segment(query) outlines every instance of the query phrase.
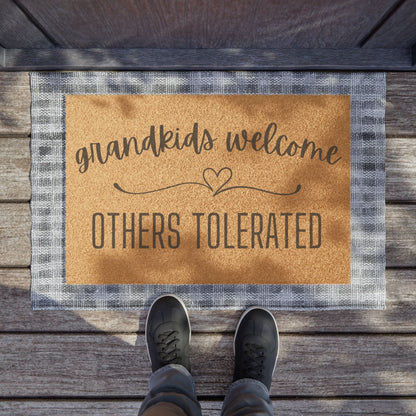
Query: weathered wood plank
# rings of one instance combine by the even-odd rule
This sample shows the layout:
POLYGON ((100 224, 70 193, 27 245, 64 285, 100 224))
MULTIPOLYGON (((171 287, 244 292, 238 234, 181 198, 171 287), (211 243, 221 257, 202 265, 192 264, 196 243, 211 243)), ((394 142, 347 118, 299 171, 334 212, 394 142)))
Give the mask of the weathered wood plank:
POLYGON ((338 49, 245 49, 239 48, 217 49, 175 49, 135 48, 133 49, 11 49, 5 50, 5 70, 21 71, 28 70, 179 70, 347 70, 362 71, 372 70, 409 71, 413 70, 411 48, 383 49, 362 49, 358 48, 338 49))
POLYGON ((30 96, 29 73, 15 73, 5 72, 0 74, 0 136, 28 136, 30 133, 30 104, 31 100, 30 96))
MULTIPOLYGON (((29 74, 25 72, 20 73, 0 72, 0 136, 15 136, 19 135, 28 136, 30 133, 30 97, 29 74)), ((386 125, 386 132, 388 137, 416 137, 416 112, 412 110, 416 107, 416 73, 387 73, 387 80, 386 125)))
MULTIPOLYGON (((0 332, 103 332, 144 332, 146 311, 32 311, 30 300, 30 269, 0 269, 0 302, 2 313, 0 321, 0 332)), ((416 270, 400 270, 388 269, 386 273, 387 291, 386 310, 368 310, 312 312, 288 311, 273 311, 281 333, 350 332, 373 333, 416 333, 416 270)), ((204 311, 189 310, 193 332, 233 332, 242 312, 226 310, 204 311)))
POLYGON ((411 72, 404 74, 394 73, 387 73, 386 86, 386 133, 387 137, 412 137, 416 136, 416 72, 411 72))
POLYGON ((24 267, 29 265, 31 256, 30 251, 30 228, 31 224, 30 213, 30 209, 28 204, 20 204, 9 203, 5 204, 0 204, 0 267, 5 266, 24 267))
POLYGON ((219 48, 223 47, 246 48, 268 48, 272 47, 285 48, 323 48, 356 47, 359 41, 364 35, 392 5, 393 0, 371 0, 364 2, 357 0, 349 0, 341 3, 328 0, 316 0, 313 7, 308 7, 308 0, 294 3, 281 1, 264 0, 260 3, 253 1, 194 0, 167 2, 161 0, 141 1, 140 4, 132 0, 121 0, 116 3, 94 0, 70 1, 43 0, 19 0, 42 25, 48 29, 49 33, 60 46, 66 48, 89 48, 93 47, 110 48, 147 48, 219 48))
MULTIPOLYGON (((305 399, 301 400, 276 399, 272 401, 275 415, 294 416, 340 416, 382 415, 387 416, 413 416, 416 412, 416 400, 412 399, 363 399, 359 400, 346 398, 329 400, 322 399, 312 400, 305 399)), ((52 400, 48 401, 40 400, 14 400, 0 401, 0 416, 20 415, 41 416, 57 415, 62 416, 77 416, 84 414, 90 416, 137 416, 142 400, 103 400, 84 400, 80 401, 70 400, 52 400)), ((202 416, 220 416, 222 401, 207 401, 201 400, 202 416)))
MULTIPOLYGON (((49 397, 53 396, 88 397, 138 397, 146 394, 148 388, 147 384, 150 373, 144 335, 50 335, 46 334, 32 335, 19 335, 5 334, 0 336, 0 397, 49 397)), ((345 336, 282 335, 279 360, 271 390, 272 396, 321 396, 319 397, 366 395, 376 396, 395 395, 416 395, 416 336, 388 336, 384 335, 364 336, 351 335, 345 336)), ((202 396, 224 395, 232 379, 233 366, 232 335, 218 334, 195 334, 191 346, 191 361, 198 394, 202 396)))
MULTIPOLYGON (((30 225, 31 223, 29 205, 25 204, 5 203, 7 204, 0 204, 0 267, 26 267, 30 265, 30 225)), ((416 205, 388 205, 386 208, 386 254, 388 267, 416 267, 416 205)))
MULTIPOLYGON (((29 180, 30 158, 29 139, 10 139, 0 139, 0 201, 7 201, 26 202, 30 200, 31 193, 29 180)), ((416 140, 412 139, 395 139, 386 141, 386 201, 416 201, 416 140)))
POLYGON ((30 157, 29 138, 16 139, 12 138, 0 138, 0 201, 29 201, 31 195, 30 180, 29 176, 30 168, 30 157))
POLYGON ((412 47, 416 42, 416 32, 415 28, 416 16, 416 1, 409 0, 402 3, 392 16, 371 36, 364 46, 366 48, 372 48, 383 47, 387 48, 404 47, 412 47))
POLYGON ((391 139, 386 141, 386 154, 385 158, 386 166, 386 201, 416 201, 416 140, 412 139, 391 139))
POLYGON ((5 48, 49 48, 53 46, 44 34, 34 25, 17 5, 11 0, 2 0, 0 3, 0 44, 5 48))
POLYGON ((386 258, 387 266, 394 267, 412 267, 416 266, 416 205, 406 205, 404 206, 394 205, 386 207, 386 258))

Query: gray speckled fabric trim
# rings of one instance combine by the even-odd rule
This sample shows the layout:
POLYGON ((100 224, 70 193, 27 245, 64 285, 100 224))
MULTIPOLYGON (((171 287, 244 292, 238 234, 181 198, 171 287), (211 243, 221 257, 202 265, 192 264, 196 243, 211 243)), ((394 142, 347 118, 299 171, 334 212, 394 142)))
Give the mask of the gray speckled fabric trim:
POLYGON ((272 309, 320 310, 331 309, 383 309, 385 305, 385 169, 384 165, 385 145, 385 73, 345 73, 258 71, 241 72, 201 71, 189 72, 31 72, 32 109, 31 172, 32 197, 31 201, 32 221, 31 238, 32 242, 31 289, 32 308, 37 309, 113 309, 120 310, 145 308, 161 293, 174 293, 180 296, 188 307, 199 309, 238 309, 257 304, 272 309), (66 94, 317 94, 351 95, 351 284, 347 285, 65 285, 65 98, 66 94))

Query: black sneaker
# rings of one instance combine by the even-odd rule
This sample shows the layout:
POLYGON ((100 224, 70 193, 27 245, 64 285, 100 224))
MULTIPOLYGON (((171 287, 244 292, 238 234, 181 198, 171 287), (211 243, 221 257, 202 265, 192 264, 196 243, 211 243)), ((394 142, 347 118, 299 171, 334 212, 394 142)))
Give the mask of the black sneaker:
POLYGON ((190 372, 189 345, 191 337, 191 331, 188 313, 184 304, 179 298, 173 295, 162 295, 153 302, 149 310, 147 318, 145 331, 148 353, 151 363, 153 372, 166 365, 171 364, 179 364, 185 366, 190 372))
POLYGON ((254 307, 244 312, 238 323, 234 339, 235 368, 234 373, 234 381, 245 378, 251 378, 260 381, 270 389, 273 374, 277 360, 279 345, 279 338, 277 324, 272 314, 267 310, 262 308, 254 307))

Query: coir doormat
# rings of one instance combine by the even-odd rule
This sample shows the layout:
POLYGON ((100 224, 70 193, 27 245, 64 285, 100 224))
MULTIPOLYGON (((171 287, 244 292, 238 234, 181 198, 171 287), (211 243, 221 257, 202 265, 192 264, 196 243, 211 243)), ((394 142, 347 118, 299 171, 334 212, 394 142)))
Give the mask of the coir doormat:
POLYGON ((255 304, 277 309, 383 308, 385 295, 384 272, 384 120, 385 76, 379 73, 211 72, 73 72, 73 73, 31 73, 32 101, 32 306, 37 309, 124 309, 145 307, 160 293, 178 293, 191 308, 239 308, 255 304))

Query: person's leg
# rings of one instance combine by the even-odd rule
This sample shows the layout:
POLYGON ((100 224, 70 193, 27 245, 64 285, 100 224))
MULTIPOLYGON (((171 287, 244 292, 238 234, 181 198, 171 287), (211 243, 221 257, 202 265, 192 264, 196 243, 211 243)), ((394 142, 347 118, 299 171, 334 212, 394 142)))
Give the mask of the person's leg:
POLYGON ((277 326, 273 315, 265 309, 259 308, 251 308, 243 314, 237 326, 234 342, 235 365, 234 372, 234 381, 227 393, 222 410, 222 416, 273 416, 273 409, 269 394, 273 373, 276 365, 279 345, 279 338, 277 326))
POLYGON ((166 402, 159 402, 151 407, 145 411, 142 415, 147 416, 186 416, 186 413, 179 407, 173 404, 166 402))
POLYGON ((184 366, 175 364, 171 364, 163 367, 152 374, 149 384, 150 392, 142 404, 139 415, 148 416, 155 414, 159 416, 194 416, 202 414, 196 398, 194 383, 190 374, 184 366))
POLYGON ((140 409, 139 416, 201 416, 201 409, 196 397, 194 382, 190 373, 189 346, 191 335, 189 318, 183 302, 175 296, 167 295, 158 298, 152 305, 149 311, 146 323, 146 340, 153 373, 149 382, 149 392, 140 409))

